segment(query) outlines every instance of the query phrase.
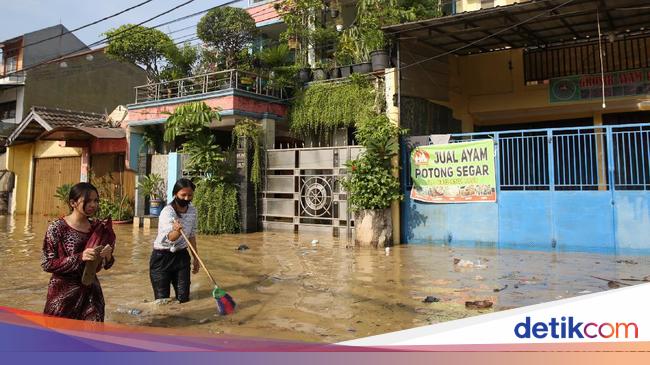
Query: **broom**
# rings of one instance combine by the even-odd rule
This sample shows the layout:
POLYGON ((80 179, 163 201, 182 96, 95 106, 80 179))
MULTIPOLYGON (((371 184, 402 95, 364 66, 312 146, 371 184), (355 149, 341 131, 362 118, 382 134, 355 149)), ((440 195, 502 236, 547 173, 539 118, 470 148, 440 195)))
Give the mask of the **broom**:
POLYGON ((225 315, 233 313, 235 308, 236 304, 230 295, 226 293, 223 289, 219 288, 215 280, 209 271, 185 234, 181 228, 180 232, 182 236, 187 243, 187 245, 193 254, 195 258, 199 261, 200 265, 204 270, 213 284, 214 288, 212 294, 218 305, 218 310, 220 315, 225 315))

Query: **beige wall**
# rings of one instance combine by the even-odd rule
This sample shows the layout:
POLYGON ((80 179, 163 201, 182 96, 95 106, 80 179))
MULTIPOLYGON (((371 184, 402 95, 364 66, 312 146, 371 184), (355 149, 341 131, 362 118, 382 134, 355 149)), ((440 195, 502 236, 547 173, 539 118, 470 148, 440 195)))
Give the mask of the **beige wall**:
POLYGON ((591 117, 598 113, 629 112, 640 110, 639 103, 645 99, 641 97, 610 98, 607 102, 607 108, 603 110, 600 100, 594 100, 564 103, 549 103, 549 88, 548 84, 526 85, 524 79, 523 50, 517 49, 469 56, 450 56, 449 61, 449 89, 450 105, 454 112, 454 117, 463 121, 463 131, 473 131, 473 125, 492 125, 522 123, 591 117))
POLYGON ((7 169, 15 174, 15 184, 12 199, 12 212, 18 214, 25 214, 29 205, 28 197, 30 197, 33 167, 34 143, 12 146, 7 148, 7 169))
MULTIPOLYGON (((481 0, 456 0, 456 9, 457 13, 480 10, 481 8, 481 0)), ((501 6, 510 5, 516 3, 522 3, 530 0, 494 0, 494 6, 501 6)))
POLYGON ((82 155, 82 148, 62 147, 60 146, 58 141, 35 141, 35 147, 34 158, 66 157, 78 157, 82 155))

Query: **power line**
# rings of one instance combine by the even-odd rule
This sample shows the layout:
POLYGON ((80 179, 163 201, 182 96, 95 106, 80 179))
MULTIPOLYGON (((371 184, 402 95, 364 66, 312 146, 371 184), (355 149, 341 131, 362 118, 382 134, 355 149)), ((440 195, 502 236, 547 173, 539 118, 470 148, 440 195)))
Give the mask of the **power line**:
POLYGON ((50 40, 64 36, 64 35, 72 33, 86 28, 115 17, 134 9, 135 9, 153 1, 154 0, 147 0, 140 3, 111 15, 105 17, 92 22, 81 26, 71 30, 68 30, 58 35, 49 37, 44 39, 23 45, 20 49, 24 49, 31 46, 43 43, 50 40))
POLYGON ((105 43, 111 40, 116 38, 116 37, 134 29, 135 28, 172 12, 195 1, 196 0, 189 0, 185 2, 165 11, 150 18, 135 25, 129 27, 101 40, 77 49, 60 56, 50 59, 42 61, 29 67, 6 74, 6 76, 11 75, 18 72, 23 72, 34 68, 55 60, 69 56, 79 52, 87 50, 87 48, 91 48, 105 43))

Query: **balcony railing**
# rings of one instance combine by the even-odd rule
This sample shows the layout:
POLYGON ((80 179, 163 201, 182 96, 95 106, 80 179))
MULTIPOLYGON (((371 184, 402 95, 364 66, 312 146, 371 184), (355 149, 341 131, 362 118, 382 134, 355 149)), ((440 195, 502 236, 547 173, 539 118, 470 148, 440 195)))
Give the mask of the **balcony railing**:
POLYGON ((279 99, 283 99, 286 95, 286 91, 282 88, 274 87, 268 79, 253 73, 236 70, 226 70, 197 76, 157 83, 139 86, 135 87, 135 104, 141 103, 178 98, 209 93, 222 90, 234 89, 247 91, 256 94, 279 99))
POLYGON ((0 86, 24 85, 26 77, 24 72, 15 72, 6 76, 0 73, 0 86))

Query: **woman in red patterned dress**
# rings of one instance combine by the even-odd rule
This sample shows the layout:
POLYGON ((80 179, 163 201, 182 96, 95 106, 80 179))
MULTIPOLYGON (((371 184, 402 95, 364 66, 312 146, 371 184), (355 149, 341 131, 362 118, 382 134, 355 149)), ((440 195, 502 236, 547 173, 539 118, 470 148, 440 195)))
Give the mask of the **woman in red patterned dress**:
POLYGON ((106 245, 85 249, 86 244, 91 235, 93 224, 89 219, 98 209, 99 199, 97 189, 89 183, 79 183, 72 187, 69 196, 70 214, 54 221, 50 224, 45 235, 41 265, 44 271, 52 273, 48 288, 47 298, 44 311, 45 314, 65 318, 104 322, 104 296, 99 282, 96 277, 94 281, 89 287, 82 284, 81 279, 86 261, 92 261, 98 256, 102 258, 102 265, 104 269, 109 269, 114 263, 111 245, 106 245))

